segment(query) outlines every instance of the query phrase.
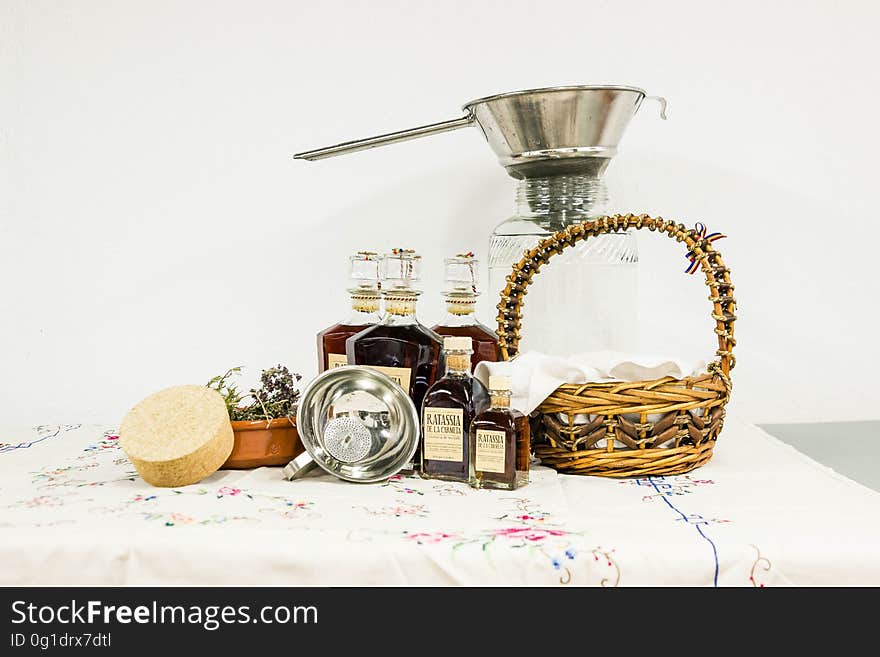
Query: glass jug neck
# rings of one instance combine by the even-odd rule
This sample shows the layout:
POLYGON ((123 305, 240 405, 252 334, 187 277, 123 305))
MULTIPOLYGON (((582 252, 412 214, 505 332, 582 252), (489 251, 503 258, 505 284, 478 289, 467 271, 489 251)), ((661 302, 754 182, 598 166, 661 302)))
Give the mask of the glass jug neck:
POLYGON ((416 305, 418 294, 413 292, 406 293, 402 292, 398 293, 384 293, 385 307, 385 316, 382 321, 383 324, 390 325, 405 325, 418 323, 416 317, 416 305))
POLYGON ((457 317, 463 319, 462 325, 466 325, 475 321, 474 315, 476 307, 476 295, 453 294, 445 296, 446 309, 449 317, 457 317))
POLYGON ((377 324, 380 320, 380 297, 376 294, 367 294, 358 292, 350 291, 351 305, 351 310, 344 324, 352 326, 359 326, 377 324))
POLYGON ((452 376, 461 377, 470 375, 471 355, 472 351, 446 351, 446 358, 447 376, 452 376))
POLYGON ((491 408, 494 410, 509 410, 511 406, 511 391, 490 390, 491 408))
POLYGON ((438 326, 445 327, 464 327, 475 326, 480 323, 475 314, 471 313, 463 315, 463 314, 448 312, 438 324, 438 326))
POLYGON ((573 174, 548 177, 521 179, 517 191, 517 215, 552 218, 565 224, 577 222, 606 213, 608 205, 607 189, 603 180, 598 177, 580 174, 573 174))

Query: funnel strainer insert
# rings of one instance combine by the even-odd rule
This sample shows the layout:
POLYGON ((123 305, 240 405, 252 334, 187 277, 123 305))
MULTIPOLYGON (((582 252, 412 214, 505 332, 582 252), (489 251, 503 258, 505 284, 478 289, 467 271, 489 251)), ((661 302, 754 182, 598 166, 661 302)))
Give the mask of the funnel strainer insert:
POLYGON ((354 417, 346 416, 332 419, 325 425, 323 436, 324 446, 330 456, 344 463, 354 463, 366 457, 370 450, 371 442, 370 432, 364 424, 354 417))

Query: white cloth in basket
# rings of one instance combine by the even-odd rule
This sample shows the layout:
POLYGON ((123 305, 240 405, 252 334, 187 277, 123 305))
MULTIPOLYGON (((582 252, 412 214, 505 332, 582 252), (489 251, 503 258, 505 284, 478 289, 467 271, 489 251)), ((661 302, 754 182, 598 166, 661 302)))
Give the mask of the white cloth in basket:
POLYGON ((666 376, 680 378, 700 374, 706 370, 707 360, 683 360, 663 356, 606 351, 585 352, 568 358, 550 356, 534 351, 528 351, 507 362, 480 362, 475 369, 475 376, 487 385, 489 375, 511 376, 512 390, 512 406, 526 414, 537 408, 556 388, 565 383, 576 383, 652 380, 666 376))

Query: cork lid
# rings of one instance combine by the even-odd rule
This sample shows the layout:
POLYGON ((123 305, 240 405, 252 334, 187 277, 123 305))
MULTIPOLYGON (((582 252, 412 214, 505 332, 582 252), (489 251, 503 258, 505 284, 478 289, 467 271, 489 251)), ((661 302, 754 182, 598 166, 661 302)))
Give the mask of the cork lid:
POLYGON ((233 448, 233 433, 225 403, 217 392, 201 385, 184 385, 165 389, 148 396, 133 407, 125 417, 120 427, 120 447, 146 482, 159 487, 176 487, 195 483, 217 471, 227 459, 233 448))
POLYGON ((491 390, 511 390, 511 378, 508 376, 490 375, 488 389, 491 390))
POLYGON ((444 337, 443 342, 443 348, 447 351, 473 351, 473 340, 471 337, 463 336, 451 336, 449 337, 444 337))

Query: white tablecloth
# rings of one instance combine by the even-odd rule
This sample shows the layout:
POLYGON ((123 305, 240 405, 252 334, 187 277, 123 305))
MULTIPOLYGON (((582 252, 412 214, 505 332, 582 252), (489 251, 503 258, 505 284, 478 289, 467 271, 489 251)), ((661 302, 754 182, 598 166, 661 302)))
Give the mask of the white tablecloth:
POLYGON ((726 585, 735 586, 880 584, 880 495, 820 465, 753 426, 728 421, 709 464, 687 475, 626 480, 563 476, 541 466, 532 471, 532 484, 514 492, 474 491, 463 485, 397 477, 384 484, 354 485, 322 476, 295 482, 283 481, 278 468, 220 472, 196 485, 174 489, 154 489, 139 479, 119 448, 115 432, 98 427, 73 425, 0 432, 0 584, 208 584, 325 585, 341 584, 502 585, 726 585))

